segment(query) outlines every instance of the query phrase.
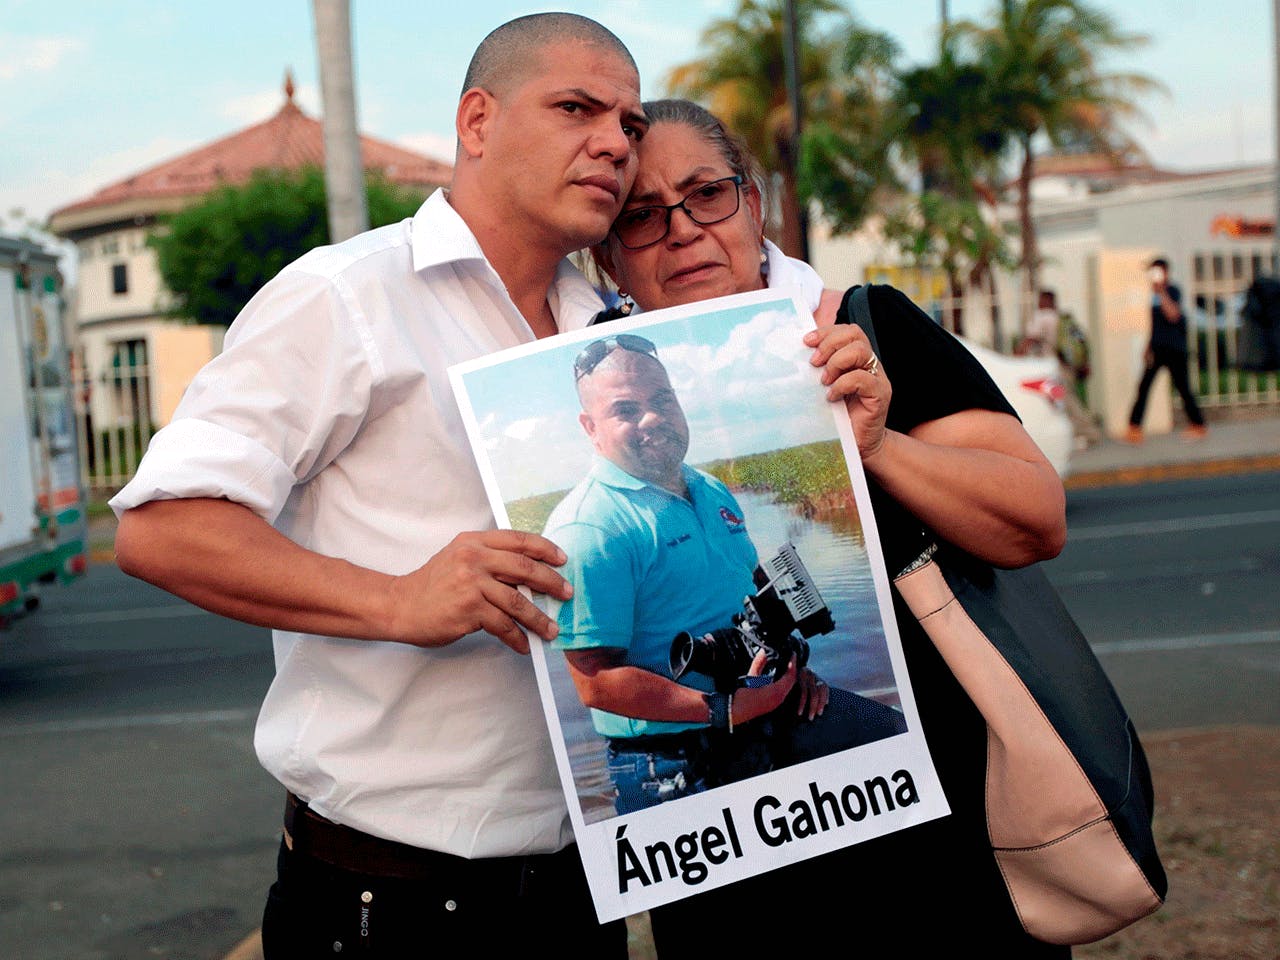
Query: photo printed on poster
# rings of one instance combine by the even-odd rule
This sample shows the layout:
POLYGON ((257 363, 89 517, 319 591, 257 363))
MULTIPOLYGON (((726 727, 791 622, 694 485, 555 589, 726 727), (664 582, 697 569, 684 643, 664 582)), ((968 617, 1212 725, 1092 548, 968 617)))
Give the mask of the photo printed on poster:
POLYGON ((559 572, 574 586, 570 601, 534 597, 560 627, 554 642, 532 641, 533 661, 571 818, 602 922, 945 815, 948 811, 920 727, 904 663, 866 485, 844 404, 828 402, 802 336, 814 325, 811 315, 786 292, 760 291, 644 314, 530 343, 451 368, 450 375, 498 526, 545 535, 569 558, 559 572))

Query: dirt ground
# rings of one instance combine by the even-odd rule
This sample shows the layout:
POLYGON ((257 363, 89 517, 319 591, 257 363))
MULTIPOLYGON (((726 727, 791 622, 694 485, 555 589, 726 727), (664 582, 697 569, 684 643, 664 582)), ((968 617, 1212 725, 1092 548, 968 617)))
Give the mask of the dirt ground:
POLYGON ((1170 881, 1168 900, 1161 910, 1104 941, 1076 949, 1073 956, 1087 960, 1277 960, 1280 956, 1280 727, 1237 727, 1212 730, 1143 734, 1157 792, 1155 825, 1158 847, 1170 881))

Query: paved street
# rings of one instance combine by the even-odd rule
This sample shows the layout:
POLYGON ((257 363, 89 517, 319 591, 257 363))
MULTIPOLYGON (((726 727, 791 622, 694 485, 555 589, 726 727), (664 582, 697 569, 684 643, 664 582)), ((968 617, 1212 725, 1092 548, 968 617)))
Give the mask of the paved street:
MULTIPOLYGON (((116 960, 149 957, 214 960, 256 926, 277 838, 280 791, 257 765, 251 746, 253 718, 272 671, 266 632, 212 617, 99 563, 84 583, 48 593, 44 608, 0 637, 0 761, 6 792, 0 853, 0 955, 43 960, 116 960)), ((1280 590, 1280 473, 1074 491, 1069 496, 1070 545, 1048 572, 1093 642, 1142 730, 1238 722, 1280 724, 1280 590)))
POLYGON ((1232 723, 1280 724, 1280 538, 1280 472, 1070 491, 1068 499, 1069 544, 1061 556, 1047 565, 1047 572, 1096 649, 1140 730, 1232 723))
POLYGON ((0 762, 6 794, 0 829, 0 955, 27 960, 98 960, 146 957, 204 960, 220 957, 257 924, 278 837, 279 788, 258 766, 252 750, 252 723, 272 670, 267 632, 216 618, 123 575, 112 565, 95 565, 84 583, 48 593, 44 609, 0 636, 0 762))

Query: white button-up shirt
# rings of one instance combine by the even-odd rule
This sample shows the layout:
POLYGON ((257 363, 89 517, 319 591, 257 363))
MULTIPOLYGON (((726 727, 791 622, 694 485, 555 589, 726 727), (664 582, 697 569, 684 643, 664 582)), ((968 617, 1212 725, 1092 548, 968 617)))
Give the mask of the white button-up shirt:
MULTIPOLYGON (((307 549, 397 576, 418 568, 460 532, 493 528, 494 522, 446 374, 449 365, 532 340, 533 335, 464 222, 437 191, 411 219, 310 253, 288 267, 253 298, 227 333, 224 352, 197 374, 170 423, 154 437, 134 479, 110 502, 117 513, 154 499, 212 497, 243 503, 307 549)), ((324 816, 374 835, 467 857, 555 851, 572 838, 530 661, 482 632, 438 649, 274 631, 276 674, 261 710, 254 742, 265 769, 324 816)), ((602 306, 590 284, 566 261, 547 297, 561 330, 582 328, 602 306)))

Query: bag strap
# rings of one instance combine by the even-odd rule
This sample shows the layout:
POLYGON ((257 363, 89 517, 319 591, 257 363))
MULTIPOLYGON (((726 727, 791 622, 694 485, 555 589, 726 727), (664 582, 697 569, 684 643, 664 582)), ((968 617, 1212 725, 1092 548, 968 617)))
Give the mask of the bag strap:
MULTIPOLYGON (((857 324, 866 335, 873 352, 878 357, 880 353, 869 301, 870 284, 864 284, 853 288, 847 292, 842 306, 844 310, 847 322, 857 324)), ((920 524, 924 544, 920 553, 900 571, 890 574, 893 580, 905 575, 932 561, 938 550, 938 545, 932 534, 924 525, 920 524)))
POLYGON ((869 285, 863 284, 852 289, 847 295, 846 300, 847 310, 850 321, 857 324, 867 336, 873 352, 878 356, 880 352, 878 346, 873 319, 871 314, 869 300, 869 285))

